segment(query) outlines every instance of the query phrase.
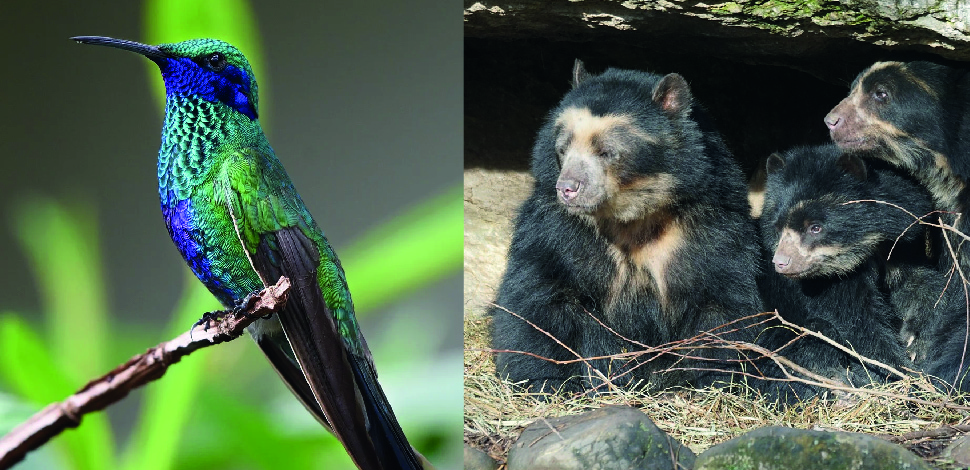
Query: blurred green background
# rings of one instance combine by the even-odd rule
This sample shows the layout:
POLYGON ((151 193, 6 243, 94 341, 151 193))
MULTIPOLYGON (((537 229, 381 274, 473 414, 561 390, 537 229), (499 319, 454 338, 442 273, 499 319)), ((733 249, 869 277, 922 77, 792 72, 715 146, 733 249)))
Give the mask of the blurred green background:
MULTIPOLYGON (((459 11, 429 0, 401 3, 250 2, 243 0, 110 0, 93 7, 71 2, 1 2, 0 7, 0 110, 0 320, 0 433, 4 433, 51 401, 63 399, 83 384, 148 347, 186 330, 202 312, 219 306, 191 275, 168 238, 158 207, 156 162, 162 116, 160 76, 149 60, 122 51, 77 45, 66 38, 76 35, 103 35, 159 44, 205 35, 235 43, 253 63, 260 89, 260 119, 273 146, 306 203, 340 255, 385 390, 411 443, 441 469, 461 466, 461 260, 462 32, 459 11)), ((324 432, 287 390, 248 337, 188 356, 160 380, 59 436, 16 467, 26 469, 354 468, 335 438, 324 432)))

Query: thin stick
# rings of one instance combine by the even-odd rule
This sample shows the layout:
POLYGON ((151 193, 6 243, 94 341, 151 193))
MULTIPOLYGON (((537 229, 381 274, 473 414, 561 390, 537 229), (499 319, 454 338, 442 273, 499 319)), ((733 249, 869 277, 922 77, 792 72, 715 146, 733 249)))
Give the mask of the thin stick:
MULTIPOLYGON (((594 372, 606 383, 608 383, 613 390, 618 390, 617 386, 601 372, 590 364, 588 358, 585 358, 572 349, 567 346, 554 336, 520 315, 511 311, 504 307, 494 303, 490 303, 491 305, 508 313, 525 322, 538 331, 547 336, 576 357, 578 361, 585 363, 590 371, 594 372)), ((551 359, 541 358, 544 359, 549 360, 551 359)))
POLYGON ((877 436, 892 442, 901 444, 907 441, 929 439, 937 439, 949 437, 959 434, 970 432, 970 425, 946 425, 940 428, 923 430, 905 433, 901 435, 878 434, 877 436))
MULTIPOLYGON (((966 311, 966 316, 965 335, 960 362, 955 376, 951 385, 955 388, 959 380, 966 356, 968 341, 970 338, 970 291, 968 291, 968 281, 960 265, 959 259, 954 250, 951 242, 945 230, 942 233, 948 249, 954 261, 954 266, 961 279, 964 292, 966 311)), ((943 224, 941 217, 939 222, 943 224)))
POLYGON ((105 375, 90 382, 74 394, 62 401, 49 405, 0 439, 0 469, 6 469, 23 459, 28 452, 38 448, 55 436, 67 429, 77 427, 85 414, 102 410, 125 397, 131 391, 163 376, 169 366, 180 361, 185 356, 199 349, 232 340, 242 335, 246 327, 257 319, 281 310, 286 300, 290 286, 289 280, 282 276, 277 283, 249 297, 246 302, 237 312, 225 311, 221 318, 193 326, 190 330, 171 340, 162 343, 132 358, 105 375))

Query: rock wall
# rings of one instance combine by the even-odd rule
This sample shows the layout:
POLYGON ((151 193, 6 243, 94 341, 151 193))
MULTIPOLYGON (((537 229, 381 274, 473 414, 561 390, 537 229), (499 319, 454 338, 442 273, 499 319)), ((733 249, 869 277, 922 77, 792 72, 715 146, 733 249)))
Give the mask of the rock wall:
POLYGON ((583 59, 592 73, 611 67, 643 69, 659 73, 678 72, 688 79, 698 99, 711 111, 721 132, 749 174, 755 173, 769 153, 798 144, 822 143, 828 139, 822 118, 846 93, 856 73, 877 60, 931 60, 950 64, 970 59, 970 4, 951 0, 932 3, 925 0, 877 1, 743 1, 719 3, 674 0, 473 2, 465 0, 465 127, 466 167, 527 169, 531 141, 545 114, 569 88, 569 74, 574 58, 583 59))
POLYGON ((465 29, 467 37, 494 37, 600 38, 604 36, 623 36, 629 40, 648 37, 657 37, 689 29, 699 35, 732 39, 747 39, 763 43, 758 47, 730 48, 742 55, 756 55, 784 52, 795 52, 800 44, 846 38, 873 45, 900 47, 958 60, 970 59, 970 21, 970 4, 957 0, 934 1, 924 0, 855 0, 837 1, 815 0, 744 0, 708 3, 688 0, 638 0, 612 1, 606 0, 473 2, 465 0, 465 29), (770 40, 779 37, 800 39, 792 42, 770 40))

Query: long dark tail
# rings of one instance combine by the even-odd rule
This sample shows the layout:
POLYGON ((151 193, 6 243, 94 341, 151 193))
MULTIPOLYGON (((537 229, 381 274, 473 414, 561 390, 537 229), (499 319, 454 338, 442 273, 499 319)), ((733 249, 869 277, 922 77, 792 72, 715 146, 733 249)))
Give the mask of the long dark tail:
MULTIPOLYGON (((316 275, 320 254, 313 241, 307 238, 299 228, 289 228, 265 235, 253 260, 254 266, 264 279, 277 279, 284 274, 293 284, 288 302, 279 317, 283 330, 315 399, 335 435, 339 438, 358 467, 365 470, 422 469, 422 465, 405 437, 377 380, 376 372, 368 358, 358 356, 347 350, 331 312, 324 299, 316 275)), ((299 386, 289 385, 305 403, 299 386)))
POLYGON ((420 469, 422 466, 406 438, 377 379, 376 373, 371 362, 365 358, 353 357, 351 363, 357 385, 361 392, 369 424, 368 433, 379 454, 385 469, 395 468, 420 469), (397 466, 389 466, 392 461, 397 466))
MULTIPOLYGON (((253 338, 284 383, 299 400, 307 410, 328 432, 333 433, 332 428, 316 399, 282 331, 280 331, 278 337, 273 337, 266 335, 253 338)), ((279 322, 275 317, 267 320, 258 320, 263 321, 279 322)))

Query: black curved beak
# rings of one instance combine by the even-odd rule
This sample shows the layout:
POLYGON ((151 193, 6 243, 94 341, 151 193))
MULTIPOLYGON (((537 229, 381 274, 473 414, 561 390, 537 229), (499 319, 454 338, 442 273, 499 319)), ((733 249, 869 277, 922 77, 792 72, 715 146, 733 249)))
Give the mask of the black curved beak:
POLYGON ((143 55, 159 65, 166 59, 172 56, 157 47, 137 42, 107 37, 93 36, 77 36, 70 39, 82 44, 99 45, 117 48, 137 53, 143 55))

